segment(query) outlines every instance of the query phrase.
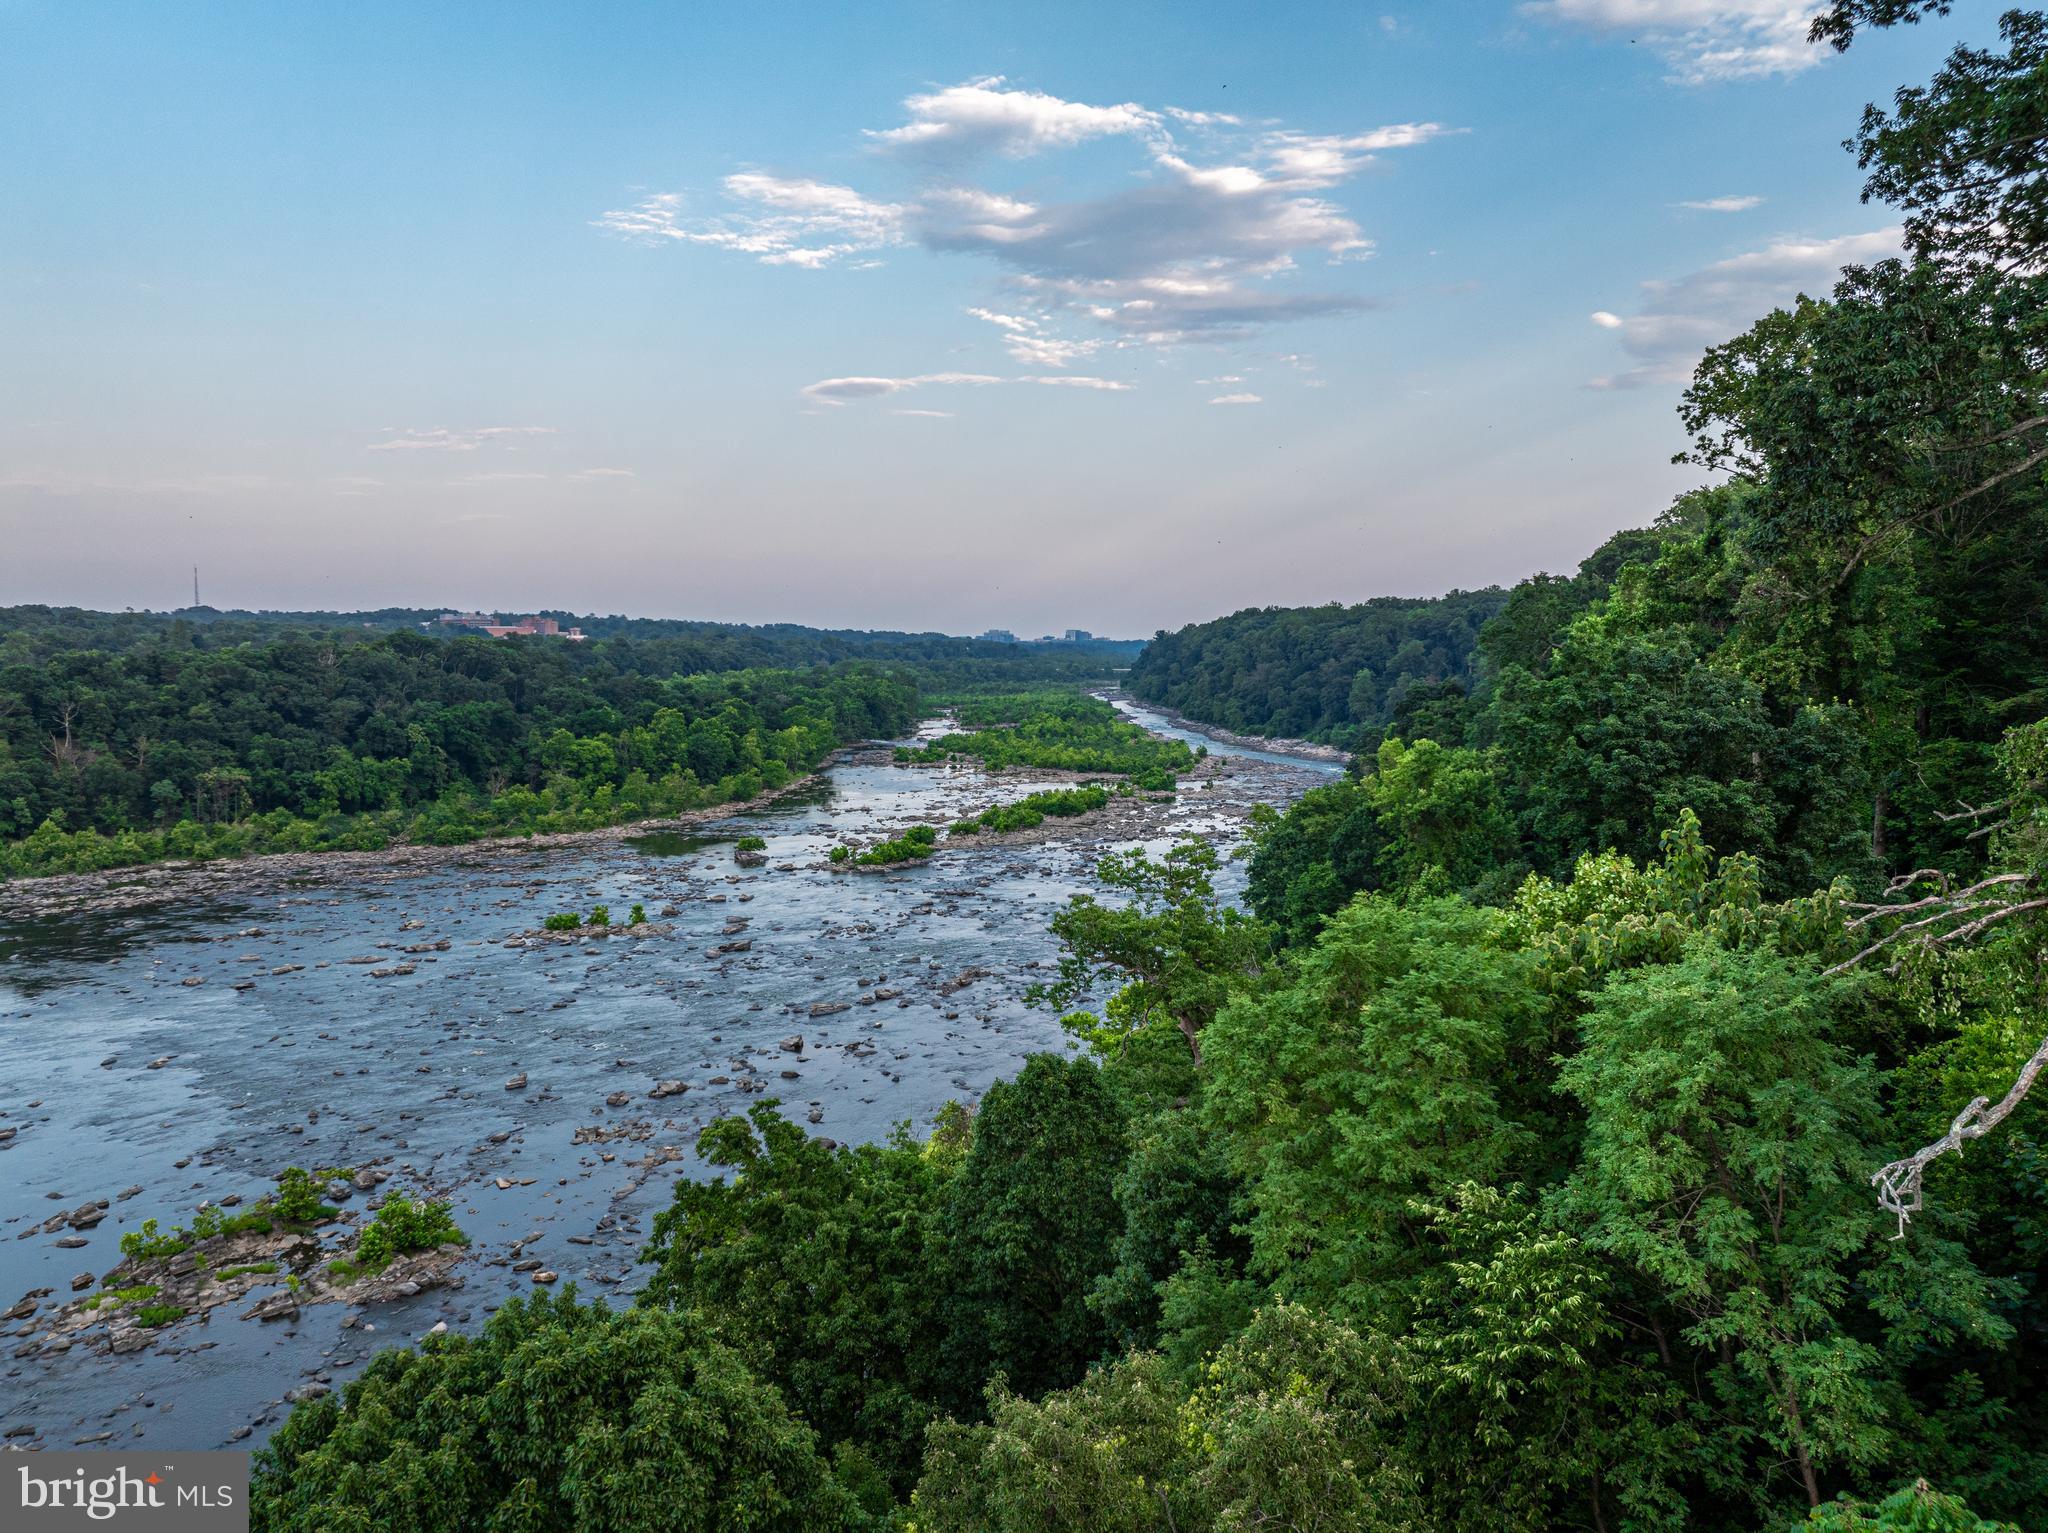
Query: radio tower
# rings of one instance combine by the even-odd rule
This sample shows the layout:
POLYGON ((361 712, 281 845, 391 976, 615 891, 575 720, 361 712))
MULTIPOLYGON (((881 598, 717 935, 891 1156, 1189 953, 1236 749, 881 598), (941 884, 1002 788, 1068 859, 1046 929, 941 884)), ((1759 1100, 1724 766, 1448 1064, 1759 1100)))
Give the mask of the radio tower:
POLYGON ((200 595, 198 573, 196 563, 193 568, 193 606, 195 610, 200 604, 200 595))

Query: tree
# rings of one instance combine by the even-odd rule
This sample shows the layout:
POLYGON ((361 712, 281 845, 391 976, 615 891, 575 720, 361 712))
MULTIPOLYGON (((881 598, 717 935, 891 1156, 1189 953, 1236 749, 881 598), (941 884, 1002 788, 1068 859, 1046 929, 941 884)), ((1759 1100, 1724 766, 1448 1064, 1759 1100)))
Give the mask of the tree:
POLYGON ((1811 1533, 2021 1533, 2016 1524, 1980 1519, 1959 1498, 1935 1491, 1925 1480, 1918 1480, 1874 1505, 1845 1497, 1813 1509, 1803 1526, 1811 1533))
POLYGON ((1410 745, 1391 737, 1380 745, 1366 789, 1384 840, 1374 856, 1385 887, 1465 890, 1484 882, 1501 883, 1513 867, 1517 852, 1514 833, 1490 759, 1483 753, 1422 739, 1410 745))
POLYGON ((1253 1270, 1289 1297, 1338 1304, 1348 1313, 1398 1317, 1406 1305, 1422 1239, 1412 1202, 1469 1182, 1489 1183, 1527 1173, 1542 1137, 1537 1123, 1549 1070, 1548 1002, 1531 984, 1528 959, 1498 946, 1499 916, 1449 897, 1406 904, 1371 895, 1334 916, 1283 989, 1226 1008, 1212 1028, 1202 1118, 1228 1144, 1234 1167, 1246 1183, 1253 1270))
MULTIPOLYGON (((1823 980, 1765 948, 1729 952, 1700 939, 1677 962, 1616 973, 1595 997, 1580 1026, 1580 1048, 1563 1065, 1559 1083, 1586 1111, 1584 1156, 1559 1201, 1591 1250, 1606 1253, 1635 1273, 1680 1321, 1678 1340, 1693 1348, 1710 1386, 1723 1439, 1736 1443, 1754 1433, 1771 1449, 1747 1484, 1766 1492, 1781 1462, 1790 1463, 1809 1506, 1820 1504, 1822 1477, 1883 1464, 1894 1440, 1881 1389, 1881 1356, 1852 1323, 1858 1277, 1876 1238, 1860 1186, 1876 1131, 1876 1091, 1870 1064, 1853 1058, 1832 1036, 1840 982, 1823 980)), ((1959 1323, 1992 1335, 1998 1323, 1971 1310, 1982 1289, 1964 1264, 1948 1285, 1959 1323)))
POLYGON ((1897 92, 1894 115, 1869 105, 1851 147, 1870 176, 1862 196, 1905 208, 1907 243, 1917 257, 1962 268, 2011 272, 2035 265, 2048 246, 2048 16, 2016 9, 2005 13, 1998 26, 2007 51, 1958 47, 1927 87, 1906 87, 1897 92))
POLYGON ((945 1220, 946 1266, 931 1275, 945 1280, 947 1398, 956 1410, 972 1411, 988 1378, 1000 1372, 1018 1392, 1030 1395, 1071 1384, 1106 1347, 1105 1323, 1086 1303, 1090 1287, 1114 1262, 1114 1244, 1123 1223, 1114 1195, 1115 1178, 1127 1152, 1122 1108, 1094 1063, 1041 1054, 1031 1056, 1015 1079, 992 1084, 975 1115, 973 1141, 950 1196, 945 1220))
POLYGON ((1269 927, 1218 901, 1213 880, 1220 863, 1213 847, 1200 840, 1185 840, 1156 861, 1142 849, 1109 853, 1097 863, 1097 881, 1126 899, 1124 905, 1106 905, 1088 894, 1076 895, 1049 923, 1062 948, 1056 979, 1027 992, 1031 1003, 1066 1007, 1091 995, 1102 983, 1121 983, 1120 1007, 1108 1024, 1089 1013, 1068 1019, 1070 1025, 1104 1053, 1115 1051, 1128 1031, 1163 1017, 1181 1032, 1197 1066, 1202 1062, 1201 1033, 1233 993, 1255 979, 1272 942, 1269 927))
POLYGON ((554 1533, 570 1527, 601 1533, 749 1529, 807 1533, 849 1525, 853 1504, 820 1460, 814 1435, 697 1320, 649 1308, 620 1313, 578 1303, 572 1288, 556 1298, 513 1299, 492 1317, 479 1337, 429 1338, 419 1350, 385 1349, 340 1394, 301 1404, 257 1457, 251 1489, 252 1527, 263 1533, 450 1533, 484 1526, 507 1533, 554 1533))
POLYGON ((1360 1333, 1304 1307, 1281 1304, 1262 1311, 1243 1334, 1222 1348, 1194 1385, 1178 1379, 1156 1355, 1137 1354, 1095 1372, 1077 1386, 1033 1402, 1000 1388, 991 1392, 988 1425, 936 1427, 909 1517, 920 1533, 1215 1533, 1267 1528, 1313 1533, 1368 1533, 1421 1526, 1411 1475, 1397 1455, 1391 1428, 1409 1399, 1394 1350, 1384 1339, 1360 1333))
POLYGON ((640 1302, 696 1316, 830 1442, 854 1444, 906 1490, 915 1472, 925 1423, 933 1416, 941 1293, 932 1280, 943 1262, 941 1223, 964 1150, 965 1120, 956 1115, 924 1146, 900 1133, 889 1145, 829 1148, 789 1122, 772 1099, 706 1126, 697 1145, 706 1162, 736 1172, 731 1180, 679 1180, 670 1208, 658 1214, 643 1258, 656 1264, 640 1302))

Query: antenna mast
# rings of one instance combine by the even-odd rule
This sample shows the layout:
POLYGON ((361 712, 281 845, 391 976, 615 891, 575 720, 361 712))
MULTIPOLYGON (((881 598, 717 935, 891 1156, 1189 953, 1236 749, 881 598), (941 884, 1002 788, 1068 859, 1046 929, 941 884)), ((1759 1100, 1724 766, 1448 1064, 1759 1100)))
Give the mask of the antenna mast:
POLYGON ((195 563, 193 570, 193 606, 195 610, 200 604, 200 593, 198 573, 198 568, 195 563))

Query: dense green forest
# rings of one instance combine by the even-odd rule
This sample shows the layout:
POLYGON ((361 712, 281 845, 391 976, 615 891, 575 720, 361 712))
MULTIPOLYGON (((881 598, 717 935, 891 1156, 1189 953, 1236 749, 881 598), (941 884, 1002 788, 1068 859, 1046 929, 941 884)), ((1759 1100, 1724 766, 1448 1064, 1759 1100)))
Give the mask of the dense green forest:
POLYGON ((485 835, 585 829, 747 798, 808 772, 834 747, 855 739, 901 735, 917 715, 920 689, 1100 677, 1122 654, 1117 645, 1025 646, 886 634, 855 644, 816 630, 738 630, 698 624, 701 634, 569 644, 553 639, 498 640, 467 633, 300 629, 264 623, 135 622, 132 616, 16 608, 0 642, 0 876, 98 869, 161 859, 320 849, 378 849, 401 840, 454 843, 485 835))
POLYGON ((1241 732, 1349 745, 1446 692, 1471 691, 1478 658, 1477 635, 1506 599, 1506 592, 1494 588, 1431 599, 1379 598, 1351 607, 1256 608, 1156 636, 1133 664, 1124 685, 1136 697, 1178 710, 1199 721, 1241 732))
POLYGON ((960 700, 952 712, 963 728, 920 747, 899 747, 894 755, 901 762, 937 762, 970 757, 995 770, 1017 765, 1059 770, 1124 774, 1141 790, 1170 790, 1178 773, 1190 769, 1197 754, 1181 741, 1162 738, 1126 721, 1116 709, 1098 698, 1070 690, 1038 690, 960 700))
MULTIPOLYGON (((531 615, 556 619, 564 630, 576 625, 589 638, 665 642, 648 650, 649 664, 671 673, 815 665, 860 659, 919 665, 937 676, 976 681, 1063 678, 1090 679, 1127 664, 1142 648, 1142 642, 1103 639, 1047 644, 1002 643, 931 633, 820 629, 792 624, 751 625, 542 611, 531 615)), ((166 642, 180 648, 221 648, 308 632, 361 640, 389 632, 422 630, 434 637, 460 637, 476 630, 438 624, 444 609, 391 608, 346 612, 244 611, 194 607, 171 612, 103 612, 42 604, 0 608, 0 662, 40 659, 69 650, 116 652, 166 642)))
MULTIPOLYGON (((1719 480, 1561 578, 1526 581, 1485 618, 1469 680, 1415 707, 1344 712, 1373 745, 1359 772, 1257 828, 1246 911, 1219 898, 1213 847, 1113 854, 1052 924, 1063 956, 1035 998, 1060 1014, 1075 1048, 1041 1056, 918 1139, 828 1150, 765 1103, 706 1128, 699 1149, 723 1175, 681 1184, 644 1252, 651 1279, 623 1313, 566 1295, 505 1306, 480 1333, 384 1353, 344 1392, 299 1406, 257 1461, 258 1529, 898 1529, 929 1533, 1222 1533, 1226 1530, 1950 1530, 2048 1529, 2048 1104, 2029 1091, 2048 1058, 2048 17, 2012 13, 1997 49, 1957 51, 1934 81, 1866 114, 1853 141, 1872 195, 1907 214, 1908 257, 1857 270, 1705 355, 1683 406, 1698 466, 1719 480)), ((1847 47, 1861 28, 1940 16, 1946 0, 1840 0, 1815 33, 1847 47)))

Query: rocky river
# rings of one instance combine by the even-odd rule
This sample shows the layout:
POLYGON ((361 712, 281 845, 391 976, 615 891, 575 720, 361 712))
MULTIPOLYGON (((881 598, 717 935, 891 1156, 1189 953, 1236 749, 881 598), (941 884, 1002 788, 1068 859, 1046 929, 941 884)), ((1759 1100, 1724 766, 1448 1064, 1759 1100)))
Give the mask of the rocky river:
MULTIPOLYGON (((971 1101, 1033 1051, 1064 1046, 1055 1018, 1023 1001, 1056 956, 1045 925, 1108 847, 1202 835, 1231 841, 1253 802, 1283 803, 1331 776, 1331 764, 1211 740, 1211 754, 1170 802, 1122 798, 1097 815, 942 848, 929 862, 867 875, 834 870, 825 855, 835 843, 870 844, 918 822, 940 825, 1060 780, 1060 774, 892 764, 886 749, 846 752, 800 792, 697 826, 462 848, 405 859, 273 859, 170 874, 104 876, 0 919, 0 1307, 0 1440, 12 1446, 255 1446, 296 1399, 335 1388, 379 1346, 475 1325, 504 1297, 550 1281, 623 1296, 639 1285, 635 1255, 678 1177, 706 1175, 692 1148, 704 1123, 772 1096, 815 1135, 865 1142, 908 1120, 920 1132, 948 1099, 971 1101), (396 1269, 373 1295, 287 1291, 282 1272, 323 1254, 287 1237, 246 1237, 236 1261, 280 1267, 233 1278, 233 1299, 153 1330, 77 1308, 144 1218, 185 1224, 198 1206, 253 1202, 285 1165, 349 1168, 342 1219, 315 1232, 329 1254, 366 1205, 396 1188, 450 1199, 469 1248, 396 1269), (546 915, 604 903, 618 922, 639 902, 649 922, 602 937, 537 933, 546 915), (767 840, 766 863, 740 867, 732 843, 749 833, 767 840)), ((1148 729, 1196 739, 1161 716, 1118 703, 1148 729)))

